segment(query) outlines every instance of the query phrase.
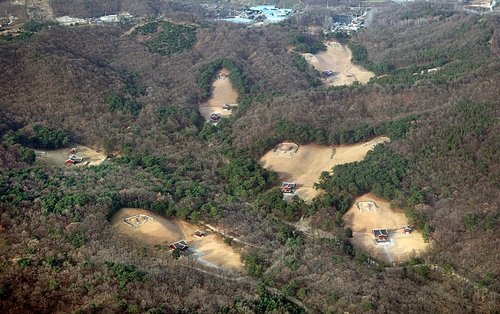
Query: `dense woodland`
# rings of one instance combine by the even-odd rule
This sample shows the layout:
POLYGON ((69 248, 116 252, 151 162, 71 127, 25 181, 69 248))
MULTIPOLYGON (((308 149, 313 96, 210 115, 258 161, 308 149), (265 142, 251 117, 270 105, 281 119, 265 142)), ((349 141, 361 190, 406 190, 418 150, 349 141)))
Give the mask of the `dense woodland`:
POLYGON ((500 309, 500 237, 496 231, 500 226, 500 105, 499 17, 492 15, 468 15, 454 7, 432 3, 387 4, 371 10, 369 27, 354 35, 335 35, 353 50, 353 60, 379 74, 367 84, 326 88, 320 84, 320 74, 287 48, 292 44, 321 49, 322 34, 308 34, 307 25, 319 26, 338 15, 336 11, 310 9, 278 24, 252 28, 213 20, 197 5, 152 1, 87 1, 71 7, 54 0, 51 5, 58 15, 95 15, 124 9, 136 14, 161 14, 179 24, 154 21, 129 32, 129 25, 67 27, 38 26, 21 36, 0 38, 0 308, 4 313, 53 312, 98 313, 367 313, 498 313, 500 309), (202 221, 219 226, 244 240, 246 245, 228 242, 241 252, 247 274, 243 276, 203 266, 194 260, 173 255, 161 245, 150 247, 135 246, 111 229, 108 221, 121 207, 138 207, 195 224, 202 221), (263 169, 255 160, 281 140, 332 145, 362 142, 382 134, 391 137, 391 143, 376 147, 363 161, 340 166, 322 174, 316 186, 326 192, 308 204, 297 198, 285 203, 276 185, 277 173, 263 169), (370 191, 402 208, 413 226, 422 230, 426 241, 432 244, 431 251, 394 267, 353 247, 341 219, 354 197, 370 191), (239 108, 215 126, 204 122, 197 106, 207 99, 215 72, 224 67, 231 69, 230 81, 239 94, 239 108), (111 158, 99 166, 80 168, 38 166, 33 149, 59 147, 76 142, 106 152, 111 158), (302 217, 309 218, 321 232, 306 236, 295 229, 293 224, 302 217))

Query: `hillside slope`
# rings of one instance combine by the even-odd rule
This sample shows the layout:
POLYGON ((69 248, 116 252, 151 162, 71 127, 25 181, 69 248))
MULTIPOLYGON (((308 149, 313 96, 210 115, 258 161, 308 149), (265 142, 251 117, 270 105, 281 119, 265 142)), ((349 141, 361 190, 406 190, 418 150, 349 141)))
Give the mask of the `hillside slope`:
MULTIPOLYGON (((234 313, 301 312, 460 313, 494 312, 498 308, 500 288, 499 247, 500 167, 499 89, 500 73, 498 17, 467 15, 436 4, 419 3, 379 9, 371 27, 349 39, 359 48, 357 61, 387 71, 367 84, 326 88, 315 86, 315 72, 287 51, 289 35, 309 34, 297 22, 255 28, 223 23, 211 23, 187 29, 162 21, 126 35, 128 26, 45 27, 30 36, 0 39, 0 137, 0 307, 8 313, 33 312, 43 313, 64 312, 234 313), (322 173, 318 181, 325 191, 309 205, 297 198, 284 202, 275 173, 262 168, 255 159, 280 141, 334 145, 368 140, 386 134, 392 142, 375 148, 365 161, 336 168, 335 173, 322 173), (392 198, 392 205, 405 211, 413 226, 421 230, 431 244, 429 254, 415 257, 394 266, 353 246, 341 218, 355 197, 369 192, 392 198), (116 233, 109 221, 123 207, 142 208, 167 217, 175 217, 202 228, 210 226, 221 245, 241 255, 248 275, 240 275, 202 263, 192 256, 171 254, 167 243, 137 245, 116 233), (214 64, 232 67, 230 80, 240 96, 232 117, 213 125, 204 122, 197 109, 218 68, 214 64), (95 167, 48 167, 37 164, 34 151, 72 144, 86 145, 114 157, 95 167), (155 52, 150 42, 172 45, 171 53, 155 52), (191 46, 179 39, 178 30, 183 37, 196 36, 191 46), (298 228, 306 220, 309 226, 298 228)), ((54 11, 86 15, 105 10, 122 10, 122 1, 96 2, 67 12, 61 2, 53 1, 54 11)), ((185 13, 179 3, 170 3, 136 2, 138 13, 165 8, 166 18, 181 18, 185 13)), ((304 20, 327 13, 307 12, 304 20)))

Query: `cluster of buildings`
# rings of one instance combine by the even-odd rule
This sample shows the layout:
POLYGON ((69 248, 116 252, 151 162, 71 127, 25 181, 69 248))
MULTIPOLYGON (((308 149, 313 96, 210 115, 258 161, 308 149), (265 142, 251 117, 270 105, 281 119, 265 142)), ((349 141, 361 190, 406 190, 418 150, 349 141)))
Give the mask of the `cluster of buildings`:
POLYGON ((353 17, 349 17, 344 21, 338 21, 334 23, 331 27, 331 31, 343 31, 348 33, 352 32, 356 32, 360 29, 364 27, 364 20, 367 13, 368 12, 364 12, 361 16, 358 16, 354 15, 353 17))
MULTIPOLYGON (((390 243, 389 234, 388 230, 385 228, 381 228, 379 229, 372 229, 372 233, 374 236, 374 240, 376 245, 377 244, 390 243)), ((410 226, 406 225, 402 227, 404 236, 405 235, 407 235, 411 234, 412 230, 410 226)))
MULTIPOLYGON (((187 253, 189 249, 189 248, 188 244, 185 239, 178 241, 171 244, 169 246, 172 251, 174 250, 178 250, 181 253, 187 253)), ((201 238, 205 237, 205 232, 198 230, 196 230, 195 233, 196 236, 201 238)))
POLYGON ((13 24, 15 19, 16 20, 19 18, 16 15, 12 14, 11 14, 6 17, 0 17, 0 27, 5 26, 9 26, 13 24), (10 20, 7 22, 2 22, 3 19, 10 20))
POLYGON ((477 0, 473 0, 471 1, 470 1, 465 5, 463 7, 464 10, 469 13, 479 14, 481 15, 487 13, 493 12, 495 7, 497 4, 496 0, 489 1, 477 0))
POLYGON ((223 20, 234 22, 244 23, 261 22, 268 22, 272 23, 281 21, 285 19, 291 15, 295 12, 293 9, 281 9, 273 5, 260 5, 252 7, 243 7, 238 13, 235 17, 229 18, 223 20))
POLYGON ((83 162, 83 158, 75 155, 77 152, 78 151, 77 148, 72 148, 68 155, 67 159, 64 163, 68 166, 75 165, 75 164, 83 162))
POLYGON ((55 19, 59 24, 65 26, 87 24, 94 24, 117 23, 122 23, 135 22, 139 21, 143 19, 142 17, 136 18, 132 15, 127 12, 111 15, 106 15, 98 17, 84 18, 75 18, 67 16, 59 17, 55 19))

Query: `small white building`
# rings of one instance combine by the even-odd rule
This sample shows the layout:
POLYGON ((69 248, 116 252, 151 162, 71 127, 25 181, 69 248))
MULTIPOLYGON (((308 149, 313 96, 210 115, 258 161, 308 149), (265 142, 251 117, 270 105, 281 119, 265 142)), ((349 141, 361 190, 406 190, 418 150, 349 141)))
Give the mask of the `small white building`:
POLYGON ((107 15, 99 17, 99 20, 105 23, 109 23, 118 22, 119 20, 118 15, 107 15))
POLYGON ((64 16, 56 18, 56 20, 60 25, 67 26, 77 24, 86 24, 88 23, 87 20, 78 18, 73 18, 69 16, 64 16))

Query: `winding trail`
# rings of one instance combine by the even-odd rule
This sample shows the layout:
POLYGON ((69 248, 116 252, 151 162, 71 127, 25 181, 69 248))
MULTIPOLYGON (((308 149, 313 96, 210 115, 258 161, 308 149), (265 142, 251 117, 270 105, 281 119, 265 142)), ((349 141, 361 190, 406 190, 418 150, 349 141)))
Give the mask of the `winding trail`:
MULTIPOLYGON (((245 282, 250 284, 257 285, 260 281, 254 278, 249 276, 231 277, 223 275, 222 273, 225 272, 231 273, 226 270, 222 270, 220 274, 219 274, 202 269, 198 268, 194 266, 180 264, 179 266, 182 266, 191 269, 220 278, 226 280, 236 282, 245 282)), ((292 303, 304 309, 306 313, 312 313, 312 311, 299 300, 297 298, 290 296, 285 296, 286 299, 292 303)), ((274 295, 279 295, 282 293, 276 288, 270 287, 266 287, 268 292, 272 293, 274 295)), ((165 261, 161 261, 165 263, 165 261)))
POLYGON ((395 266, 395 264, 392 256, 387 246, 388 245, 385 245, 383 246, 386 253, 388 259, 392 266, 395 266))

